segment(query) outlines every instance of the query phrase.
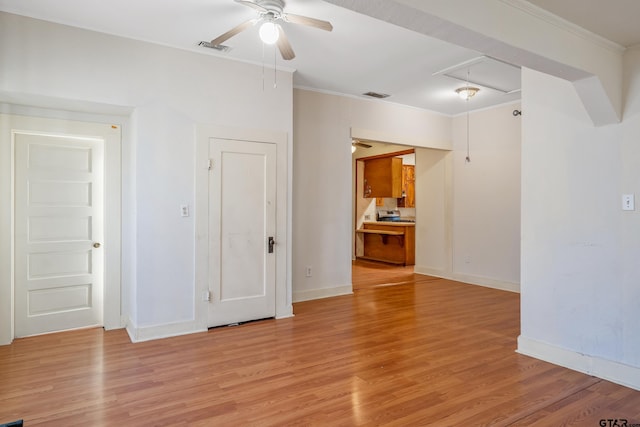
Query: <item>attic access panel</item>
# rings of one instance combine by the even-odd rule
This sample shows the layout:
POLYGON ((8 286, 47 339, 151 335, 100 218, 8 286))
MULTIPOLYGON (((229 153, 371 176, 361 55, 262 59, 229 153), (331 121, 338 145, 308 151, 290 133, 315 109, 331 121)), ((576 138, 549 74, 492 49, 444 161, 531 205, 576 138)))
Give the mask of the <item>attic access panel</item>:
POLYGON ((499 91, 507 94, 519 91, 521 88, 521 72, 520 67, 488 56, 480 56, 434 73, 433 75, 443 75, 467 83, 499 91))

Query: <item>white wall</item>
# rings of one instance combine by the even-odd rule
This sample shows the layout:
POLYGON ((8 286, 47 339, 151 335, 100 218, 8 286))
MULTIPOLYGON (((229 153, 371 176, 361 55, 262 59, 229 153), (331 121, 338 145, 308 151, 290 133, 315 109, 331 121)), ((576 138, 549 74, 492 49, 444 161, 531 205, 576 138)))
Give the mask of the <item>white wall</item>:
POLYGON ((324 94, 296 89, 294 93, 294 121, 295 135, 294 158, 294 206, 293 279, 294 301, 351 292, 351 256, 354 250, 351 238, 354 228, 352 185, 351 135, 360 138, 416 146, 416 262, 415 271, 504 289, 519 290, 519 242, 520 118, 513 118, 512 111, 520 105, 513 104, 471 114, 478 123, 474 129, 473 168, 464 163, 466 140, 461 132, 467 125, 461 120, 392 104, 324 94), (466 253, 471 254, 473 263, 454 266, 466 253), (306 266, 312 266, 312 277, 305 277, 306 266), (485 250, 487 242, 491 242, 491 251, 485 250))
POLYGON ((502 283, 507 289, 518 290, 520 279, 520 178, 521 156, 521 116, 513 117, 513 109, 520 109, 520 104, 510 104, 495 108, 475 112, 469 115, 469 144, 471 161, 466 163, 467 147, 466 115, 457 116, 453 121, 453 133, 454 147, 453 160, 453 272, 461 279, 468 278, 472 281, 483 278, 502 283))
POLYGON ((415 183, 416 187, 416 217, 415 234, 416 244, 415 265, 414 269, 415 273, 427 274, 442 277, 451 277, 452 227, 452 192, 451 179, 453 171, 452 164, 452 152, 443 150, 416 148, 416 154, 415 183))
POLYGON ((521 107, 517 103, 469 113, 469 124, 470 162, 464 161, 467 154, 467 114, 452 118, 453 150, 449 152, 434 150, 418 150, 416 158, 416 214, 416 272, 512 291, 519 291, 520 273, 520 144, 521 134, 520 117, 514 117, 512 111, 521 107))
POLYGON ((293 279, 293 302, 329 296, 351 293, 351 184, 351 148, 349 99, 296 89, 294 93, 293 199, 293 239, 292 246, 293 256, 292 281, 293 279), (312 277, 305 277, 305 267, 312 267, 312 277))
POLYGON ((640 181, 638 137, 640 133, 640 55, 637 49, 626 53, 627 104, 623 124, 597 128, 593 126, 572 85, 565 81, 531 70, 523 70, 522 213, 522 329, 518 347, 520 352, 640 389, 640 324, 637 320, 637 307, 640 300, 640 270, 638 262, 640 258, 640 218, 637 211, 622 212, 621 195, 627 193, 640 194, 640 181))
POLYGON ((159 335, 164 325, 187 323, 194 319, 194 217, 182 218, 179 211, 180 204, 194 205, 195 124, 207 123, 230 127, 283 131, 292 136, 292 74, 279 71, 277 90, 268 84, 263 91, 261 67, 121 38, 7 14, 0 12, 0 94, 20 94, 24 100, 31 96, 35 103, 45 96, 55 108, 57 98, 61 107, 72 99, 81 109, 85 102, 129 106, 135 110, 131 116, 130 145, 123 147, 124 233, 136 233, 124 237, 123 260, 123 295, 127 296, 125 314, 135 328, 156 328, 159 335))
MULTIPOLYGON (((640 324, 638 320, 638 301, 640 301, 640 261, 640 238, 640 199, 640 169, 638 165, 640 155, 640 46, 626 50, 625 59, 625 103, 624 120, 621 125, 622 133, 619 165, 621 176, 618 185, 618 192, 624 194, 635 194, 636 211, 630 212, 618 212, 620 218, 617 231, 620 238, 620 244, 618 250, 619 263, 616 267, 620 270, 620 288, 622 292, 622 303, 619 318, 622 324, 622 333, 619 339, 622 356, 619 360, 623 363, 640 368, 640 324)), ((633 385, 636 389, 640 389, 640 378, 636 376, 633 385)))
POLYGON ((293 300, 298 301, 347 293, 351 293, 351 271, 353 222, 352 169, 351 137, 418 146, 434 146, 445 148, 450 146, 450 118, 444 115, 382 102, 325 94, 296 88, 294 92, 294 140, 293 273, 293 300), (306 266, 312 266, 312 277, 305 277, 306 266))

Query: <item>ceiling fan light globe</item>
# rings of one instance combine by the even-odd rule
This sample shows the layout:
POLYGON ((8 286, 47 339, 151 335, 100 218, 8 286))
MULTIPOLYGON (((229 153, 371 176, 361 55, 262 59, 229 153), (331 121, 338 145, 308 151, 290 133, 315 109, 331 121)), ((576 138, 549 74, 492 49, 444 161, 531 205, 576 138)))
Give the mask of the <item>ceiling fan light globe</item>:
POLYGON ((279 37, 279 31, 277 27, 274 23, 269 21, 270 22, 265 22, 260 26, 259 33, 260 38, 264 43, 268 44, 272 44, 276 43, 279 37))

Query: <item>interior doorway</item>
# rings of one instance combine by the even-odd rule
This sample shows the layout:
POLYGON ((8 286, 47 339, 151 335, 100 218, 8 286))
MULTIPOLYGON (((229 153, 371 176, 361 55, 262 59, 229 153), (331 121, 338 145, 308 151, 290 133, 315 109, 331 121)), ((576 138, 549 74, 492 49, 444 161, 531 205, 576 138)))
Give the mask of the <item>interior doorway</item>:
POLYGON ((103 165, 104 140, 99 138, 40 132, 35 133, 17 130, 14 134, 15 205, 14 230, 14 260, 15 336, 19 337, 78 328, 103 325, 103 279, 104 261, 102 247, 104 240, 103 213, 104 198, 103 193, 104 182, 103 165))
POLYGON ((277 254, 275 250, 276 238, 276 196, 277 182, 276 167, 277 145, 272 143, 211 138, 209 144, 209 155, 212 161, 212 168, 209 178, 209 242, 210 252, 208 321, 207 326, 212 327, 272 317, 276 315, 276 274, 277 254))
POLYGON ((0 226, 0 344, 9 344, 15 336, 24 336, 99 325, 108 329, 121 328, 121 125, 0 114, 1 129, 0 134, 0 226))
POLYGON ((414 147, 369 140, 365 141, 359 140, 352 150, 354 187, 353 194, 353 220, 352 283, 355 291, 359 285, 362 271, 381 274, 371 274, 381 280, 385 277, 412 274, 415 257, 415 227, 416 217, 415 194, 415 151, 414 147), (400 193, 386 194, 367 194, 371 189, 370 175, 365 176, 365 169, 368 165, 372 171, 375 164, 384 163, 388 160, 395 162, 393 168, 400 167, 400 193), (380 267, 375 270, 376 264, 380 267))
POLYGON ((266 317, 284 318, 292 316, 291 289, 287 267, 290 243, 287 205, 290 192, 290 168, 287 155, 289 145, 288 134, 278 131, 221 127, 214 125, 200 124, 197 128, 196 140, 195 197, 195 229, 197 237, 195 247, 195 287, 194 304, 196 312, 195 325, 202 328, 228 324, 266 317))

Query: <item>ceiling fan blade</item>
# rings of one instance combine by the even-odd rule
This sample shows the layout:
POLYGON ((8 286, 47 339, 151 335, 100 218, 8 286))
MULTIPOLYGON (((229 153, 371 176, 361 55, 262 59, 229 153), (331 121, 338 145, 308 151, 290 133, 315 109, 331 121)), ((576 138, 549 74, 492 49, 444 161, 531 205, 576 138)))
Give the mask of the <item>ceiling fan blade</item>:
POLYGON ((359 142, 354 142, 353 144, 359 147, 365 148, 367 149, 373 147, 370 145, 365 143, 359 142))
POLYGON ((276 24, 279 32, 279 39, 278 37, 277 45, 284 60, 290 60, 295 58, 295 54, 282 27, 278 24, 276 24))
POLYGON ((219 45, 225 41, 241 32, 254 25, 257 21, 256 19, 252 19, 245 22, 235 27, 216 38, 211 41, 210 43, 215 46, 219 45))
POLYGON ((244 0, 235 0, 235 2, 239 3, 257 10, 263 13, 269 13, 268 9, 267 9, 260 5, 256 3, 250 1, 244 0))
POLYGON ((288 22, 305 25, 313 27, 327 31, 332 31, 333 27, 331 23, 327 21, 317 19, 299 15, 291 14, 288 13, 283 15, 283 19, 288 22))

